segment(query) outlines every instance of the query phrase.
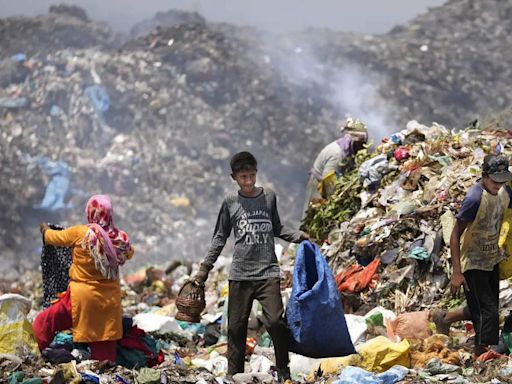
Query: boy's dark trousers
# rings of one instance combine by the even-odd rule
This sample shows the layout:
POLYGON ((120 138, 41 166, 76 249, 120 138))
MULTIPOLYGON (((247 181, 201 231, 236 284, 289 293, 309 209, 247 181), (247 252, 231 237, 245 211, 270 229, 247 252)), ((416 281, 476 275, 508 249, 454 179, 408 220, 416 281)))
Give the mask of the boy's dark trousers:
POLYGON ((243 281, 229 281, 228 318, 228 375, 244 372, 248 320, 252 308, 253 300, 258 300, 263 310, 263 322, 273 341, 275 352, 277 369, 287 369, 289 361, 288 353, 289 339, 289 331, 283 318, 284 313, 281 295, 279 278, 271 278, 263 280, 243 281))
POLYGON ((499 341, 499 264, 497 264, 492 271, 475 270, 471 270, 464 272, 464 276, 470 291, 464 289, 466 300, 470 310, 473 326, 475 330, 475 345, 497 345, 499 341))

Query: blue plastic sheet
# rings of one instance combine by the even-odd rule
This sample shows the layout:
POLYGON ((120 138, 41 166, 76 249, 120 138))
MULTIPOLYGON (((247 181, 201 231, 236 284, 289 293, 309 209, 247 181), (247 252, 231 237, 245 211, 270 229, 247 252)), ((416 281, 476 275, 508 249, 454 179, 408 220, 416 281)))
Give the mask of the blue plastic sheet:
POLYGON ((18 53, 13 55, 12 54, 11 59, 14 61, 19 62, 23 62, 27 60, 27 57, 25 53, 18 53))
POLYGON ((409 369, 403 366, 399 365, 395 365, 388 370, 384 372, 377 375, 377 377, 380 381, 383 384, 393 384, 397 382, 402 381, 408 373, 409 369))
POLYGON ((82 382, 87 383, 96 384, 100 384, 100 377, 94 374, 86 373, 80 373, 80 374, 82 378, 82 382))
POLYGON ((338 380, 337 380, 332 384, 393 384, 404 379, 409 370, 405 367, 398 365, 392 367, 387 371, 379 374, 375 374, 358 367, 348 366, 343 369, 338 380))
POLYGON ((37 158, 37 163, 42 170, 48 175, 52 177, 46 189, 43 199, 39 208, 51 211, 56 211, 67 207, 64 201, 70 185, 70 171, 69 167, 65 162, 61 161, 54 162, 46 157, 37 158))
POLYGON ((110 105, 110 99, 105 88, 99 85, 88 86, 85 90, 85 94, 90 100, 97 114, 101 115, 109 109, 110 105))
POLYGON ((287 320, 291 335, 290 351, 306 356, 316 358, 344 356, 355 353, 347 327, 340 297, 337 290, 334 277, 326 261, 316 245, 308 241, 304 241, 298 246, 294 270, 292 292, 287 308, 287 320))

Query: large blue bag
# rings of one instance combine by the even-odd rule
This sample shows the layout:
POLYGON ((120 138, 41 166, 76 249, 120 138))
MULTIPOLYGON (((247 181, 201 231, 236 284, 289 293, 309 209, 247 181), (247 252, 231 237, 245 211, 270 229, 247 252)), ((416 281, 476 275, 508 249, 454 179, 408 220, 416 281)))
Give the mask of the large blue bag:
POLYGON ((355 353, 347 327, 341 300, 337 290, 334 277, 325 259, 316 245, 308 241, 303 241, 297 249, 294 269, 292 293, 288 303, 286 314, 291 336, 290 351, 306 356, 315 358, 334 357, 344 356, 355 353))

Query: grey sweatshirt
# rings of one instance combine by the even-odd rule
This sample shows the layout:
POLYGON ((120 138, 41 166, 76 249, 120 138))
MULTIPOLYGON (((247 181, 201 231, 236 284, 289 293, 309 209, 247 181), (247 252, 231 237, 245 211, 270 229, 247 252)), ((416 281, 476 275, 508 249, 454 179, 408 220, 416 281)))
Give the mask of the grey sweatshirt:
POLYGON ((228 195, 224 200, 220 209, 212 241, 207 255, 202 265, 210 270, 222 251, 233 228, 235 239, 235 244, 232 264, 229 279, 238 281, 247 280, 258 280, 281 276, 274 246, 274 236, 290 242, 300 242, 303 237, 303 232, 288 230, 281 224, 276 204, 276 195, 271 189, 265 189, 257 196, 252 198, 243 196, 238 193, 228 195))

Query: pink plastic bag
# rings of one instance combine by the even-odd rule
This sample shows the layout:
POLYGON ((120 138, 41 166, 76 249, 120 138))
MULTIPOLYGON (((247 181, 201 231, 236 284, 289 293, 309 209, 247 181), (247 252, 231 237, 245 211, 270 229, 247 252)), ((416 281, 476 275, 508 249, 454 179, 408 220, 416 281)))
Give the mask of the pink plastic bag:
POLYGON ((429 319, 430 311, 420 311, 418 312, 409 312, 398 315, 396 319, 391 321, 386 321, 386 327, 388 338, 395 341, 398 337, 401 339, 425 339, 431 336, 432 332, 429 326, 429 319))

